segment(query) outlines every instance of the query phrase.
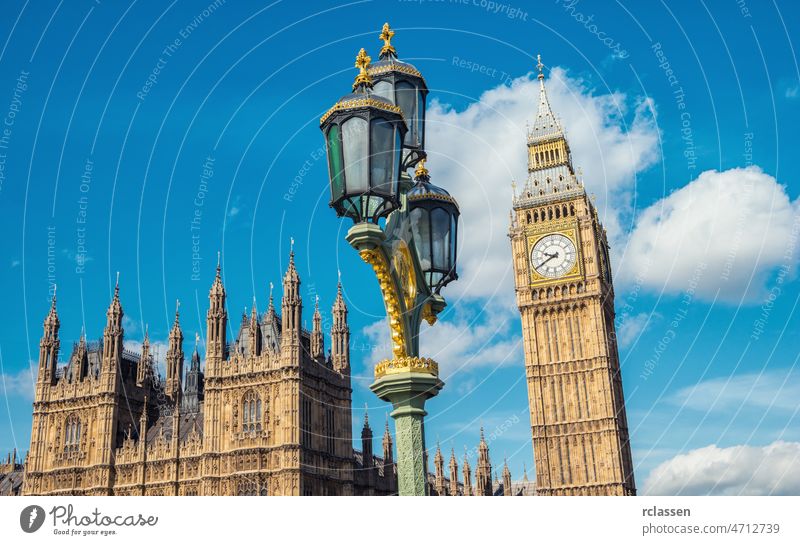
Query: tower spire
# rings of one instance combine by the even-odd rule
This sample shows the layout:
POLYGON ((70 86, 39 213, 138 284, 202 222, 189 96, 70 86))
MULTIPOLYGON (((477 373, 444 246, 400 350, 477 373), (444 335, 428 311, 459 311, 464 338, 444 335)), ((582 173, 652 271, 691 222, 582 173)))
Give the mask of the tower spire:
POLYGON ((334 369, 344 374, 348 374, 350 370, 349 359, 349 345, 350 335, 348 323, 348 310, 343 297, 341 278, 341 271, 339 271, 339 280, 337 286, 337 295, 332 310, 331 340, 332 344, 331 353, 332 365, 334 369))
POLYGON ((450 496, 458 496, 458 463, 455 454, 454 448, 451 445, 451 455, 449 463, 450 491, 450 496))
POLYGON ((373 467, 374 460, 372 443, 373 439, 373 433, 369 424, 368 415, 368 406, 365 402, 365 409, 363 425, 361 433, 362 445, 362 461, 364 468, 369 468, 373 467))
POLYGON ((478 459, 476 469, 476 495, 488 496, 492 496, 492 471, 488 445, 485 439, 483 426, 481 426, 480 433, 480 440, 478 450, 478 459))
POLYGON ((58 335, 60 324, 56 308, 56 295, 55 285, 51 302, 51 306, 43 324, 43 333, 40 343, 39 368, 38 381, 45 383, 54 383, 55 379, 60 343, 58 335))
POLYGON ((507 458, 504 458, 504 464, 502 473, 503 491, 505 496, 511 496, 513 491, 512 490, 511 474, 507 462, 507 458))
POLYGON ((529 133, 529 143, 532 138, 538 141, 542 141, 561 137, 565 137, 563 131, 556 117, 553 112, 549 102, 545 86, 543 70, 544 66, 541 61, 541 55, 537 55, 537 68, 539 72, 537 77, 539 81, 539 101, 538 105, 537 116, 532 129, 529 133))
POLYGON ((176 299, 176 305, 175 320, 172 328, 169 334, 168 347, 166 355, 166 394, 172 398, 174 402, 178 401, 181 391, 181 383, 184 359, 183 344, 184 339, 179 320, 179 310, 180 302, 176 299))
POLYGON ((393 463, 393 444, 390 431, 389 424, 389 416, 387 412, 386 416, 385 429, 383 437, 382 445, 383 449, 384 465, 390 467, 393 463))
POLYGON ((225 357, 226 353, 226 328, 227 324, 226 295, 221 276, 221 254, 219 251, 215 277, 209 293, 209 307, 207 313, 206 351, 207 373, 214 375, 225 357))
POLYGON ((195 413, 199 411, 200 407, 200 402, 203 398, 203 374, 200 368, 201 363, 199 353, 200 337, 198 331, 195 334, 195 347, 192 355, 190 367, 186 375, 186 381, 182 403, 182 408, 188 412, 195 413))
POLYGON ((313 316, 313 325, 311 341, 311 357, 316 360, 321 361, 324 359, 324 337, 321 324, 321 315, 319 309, 319 297, 318 294, 315 298, 315 308, 313 316))
POLYGON ((441 451, 438 439, 434 458, 435 478, 434 486, 438 496, 445 496, 447 492, 445 484, 444 469, 444 460, 441 451))

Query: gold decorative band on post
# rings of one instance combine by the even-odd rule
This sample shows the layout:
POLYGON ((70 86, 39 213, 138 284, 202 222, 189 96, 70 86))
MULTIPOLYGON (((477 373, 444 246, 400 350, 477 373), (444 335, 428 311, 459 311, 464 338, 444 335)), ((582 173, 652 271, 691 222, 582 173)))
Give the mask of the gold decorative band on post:
POLYGON ((412 357, 408 356, 389 360, 381 360, 375 367, 375 379, 388 375, 409 372, 413 372, 430 374, 434 376, 438 376, 438 364, 433 360, 429 358, 412 357))

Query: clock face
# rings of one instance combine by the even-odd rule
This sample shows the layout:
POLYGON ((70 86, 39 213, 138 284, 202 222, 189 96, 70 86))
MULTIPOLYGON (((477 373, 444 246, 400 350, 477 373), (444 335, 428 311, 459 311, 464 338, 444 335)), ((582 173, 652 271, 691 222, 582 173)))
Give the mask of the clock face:
POLYGON ((531 252, 531 262, 532 266, 537 273, 548 278, 558 278, 563 276, 569 272, 575 265, 577 256, 575 246, 571 239, 562 234, 551 234, 543 237, 536 242, 531 252))

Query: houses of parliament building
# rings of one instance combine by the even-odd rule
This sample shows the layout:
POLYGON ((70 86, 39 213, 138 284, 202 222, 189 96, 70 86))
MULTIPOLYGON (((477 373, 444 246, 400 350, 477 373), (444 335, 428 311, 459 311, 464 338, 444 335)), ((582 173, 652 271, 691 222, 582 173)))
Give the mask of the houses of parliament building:
MULTIPOLYGON (((396 468, 388 419, 383 433, 381 457, 373 453, 373 434, 366 414, 361 433, 361 451, 353 449, 348 314, 340 283, 332 309, 331 348, 326 356, 319 307, 314 310, 312 331, 303 330, 300 280, 291 253, 278 314, 271 296, 266 312, 260 314, 254 306, 249 316, 243 314, 236 341, 227 343, 226 294, 219 265, 208 297, 205 366, 201 366, 197 339, 185 371, 184 339, 177 310, 169 336, 164 379, 158 376, 147 333, 139 354, 124 348, 123 313, 118 284, 106 314, 106 325, 100 342, 88 342, 84 335, 74 346, 65 367, 58 366, 60 324, 55 295, 43 325, 34 403, 31 445, 23 464, 14 452, 0 466, 0 494, 49 495, 389 495, 397 492, 396 468)), ((440 450, 435 457, 436 473, 429 476, 431 495, 504 495, 532 493, 532 482, 512 483, 507 465, 501 482, 492 476, 487 444, 482 434, 474 492, 469 463, 465 456, 461 473, 453 454, 446 477, 440 450)))
MULTIPOLYGON (((332 309, 331 348, 326 356, 319 307, 314 310, 312 331, 303 330, 300 282, 292 254, 283 281, 279 315, 271 297, 266 312, 242 316, 235 342, 227 343, 226 294, 219 265, 209 293, 204 366, 196 342, 185 371, 184 339, 177 312, 169 336, 164 379, 156 373, 147 335, 138 354, 125 348, 119 285, 114 292, 101 342, 88 342, 84 336, 74 345, 66 367, 59 367, 59 320, 54 296, 40 343, 30 448, 23 464, 15 454, 0 465, 0 494, 121 495, 388 495, 397 493, 396 467, 388 421, 383 435, 381 457, 373 454, 373 434, 365 415, 360 450, 353 449, 348 313, 340 286, 332 309)), ((506 464, 499 479, 494 473, 482 429, 474 473, 466 454, 460 466, 453 450, 447 464, 437 444, 427 488, 430 495, 633 495, 635 488, 614 323, 614 295, 606 234, 595 209, 574 169, 566 135, 548 103, 541 61, 538 66, 540 88, 537 118, 527 136, 528 178, 520 191, 514 190, 509 233, 517 299, 521 319, 536 479, 513 482, 506 464)))

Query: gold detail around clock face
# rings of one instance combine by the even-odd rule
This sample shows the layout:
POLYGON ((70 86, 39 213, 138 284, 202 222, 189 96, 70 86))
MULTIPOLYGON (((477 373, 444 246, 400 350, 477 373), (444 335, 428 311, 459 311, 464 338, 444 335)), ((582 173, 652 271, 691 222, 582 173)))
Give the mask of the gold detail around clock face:
POLYGON ((580 246, 575 226, 563 226, 559 229, 541 230, 527 232, 527 258, 529 260, 530 280, 531 285, 539 285, 562 282, 568 279, 582 277, 583 271, 580 246))
POLYGON ((570 238, 560 233, 553 233, 541 237, 533 246, 530 257, 532 269, 537 273, 548 278, 559 278, 564 276, 575 266, 577 259, 577 251, 574 243, 570 238))

